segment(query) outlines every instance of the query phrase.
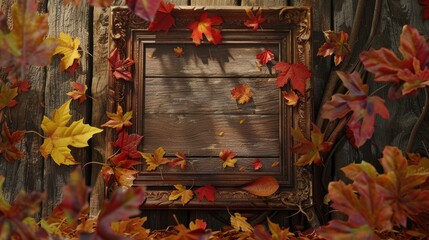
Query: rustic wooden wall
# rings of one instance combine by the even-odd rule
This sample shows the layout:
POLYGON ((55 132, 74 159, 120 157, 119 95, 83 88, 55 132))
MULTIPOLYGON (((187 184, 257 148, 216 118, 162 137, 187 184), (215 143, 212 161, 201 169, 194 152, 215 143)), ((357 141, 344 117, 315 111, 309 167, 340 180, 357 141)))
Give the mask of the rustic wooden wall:
MULTIPOLYGON (((59 61, 56 56, 51 65, 45 68, 32 67, 30 77, 33 89, 19 97, 19 105, 15 108, 7 111, 11 130, 23 129, 41 132, 40 125, 43 115, 50 116, 54 108, 58 107, 67 100, 66 92, 70 90, 69 81, 85 82, 90 86, 90 93, 96 100, 83 105, 72 104, 73 114, 77 118, 84 117, 97 127, 106 120, 105 116, 108 66, 106 61, 108 45, 108 9, 90 8, 84 0, 80 6, 64 6, 61 0, 41 1, 42 10, 49 12, 50 36, 58 36, 61 31, 81 39, 81 46, 84 51, 82 59, 82 67, 73 78, 67 73, 60 73, 58 67, 59 61), (93 53, 94 59, 87 53, 93 53)), ((276 6, 285 5, 309 5, 313 7, 313 63, 311 67, 313 72, 315 113, 320 106, 326 80, 333 67, 331 59, 316 57, 317 48, 324 42, 322 32, 328 29, 351 32, 358 6, 364 8, 362 18, 357 18, 360 23, 357 42, 352 43, 356 49, 387 47, 397 49, 401 29, 404 24, 410 24, 418 29, 424 34, 428 34, 429 24, 422 20, 421 8, 417 1, 401 0, 277 0, 221 0, 217 1, 207 0, 179 0, 171 1, 177 5, 205 6, 210 5, 276 6), (380 24, 376 31, 377 35, 369 45, 363 46, 371 32, 374 9, 379 2, 381 6, 380 24)), ((375 138, 358 150, 351 147, 347 142, 342 140, 325 169, 316 168, 315 183, 316 204, 320 206, 324 188, 329 180, 340 178, 339 168, 349 163, 363 159, 374 162, 380 157, 380 152, 386 144, 399 146, 405 149, 411 129, 422 109, 424 97, 422 93, 417 97, 407 97, 399 101, 387 103, 392 118, 388 121, 377 119, 375 138)), ((43 215, 48 214, 56 203, 61 199, 61 188, 65 183, 71 168, 63 166, 58 168, 51 159, 44 160, 37 151, 43 140, 33 134, 27 134, 20 147, 25 153, 27 157, 10 165, 0 156, 0 174, 6 177, 4 194, 7 199, 13 199, 21 189, 28 191, 47 191, 47 198, 43 204, 43 215)), ((148 227, 153 229, 175 224, 173 212, 182 223, 197 218, 203 218, 215 229, 226 224, 229 214, 225 212, 170 211, 166 210, 144 210, 143 214, 149 216, 148 227)), ((285 226, 305 226, 305 219, 301 216, 290 218, 288 213, 268 212, 250 213, 254 222, 264 219, 264 214, 285 226)), ((94 165, 88 173, 88 179, 92 179, 93 193, 91 200, 92 214, 96 214, 101 205, 104 188, 98 174, 99 168, 94 165)), ((106 144, 103 134, 98 134, 92 141, 94 147, 91 152, 81 151, 77 152, 82 160, 104 162, 105 158, 104 152, 106 144)), ((427 122, 421 128, 413 149, 421 152, 425 152, 422 142, 427 142, 427 122)), ((0 11, 7 12, 14 0, 2 0, 0 4, 0 11)), ((372 82, 368 77, 371 91, 381 86, 372 82)), ((387 88, 378 93, 385 98, 387 88)), ((319 211, 320 218, 328 216, 319 211)), ((117 0, 115 4, 120 5, 123 1, 117 0)))

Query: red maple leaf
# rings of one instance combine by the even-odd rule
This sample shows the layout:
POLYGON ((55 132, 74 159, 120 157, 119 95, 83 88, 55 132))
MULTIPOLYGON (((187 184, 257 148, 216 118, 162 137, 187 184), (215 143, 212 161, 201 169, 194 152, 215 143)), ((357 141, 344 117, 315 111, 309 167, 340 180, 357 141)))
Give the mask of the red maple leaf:
POLYGON ((258 27, 259 29, 260 24, 266 21, 266 19, 261 16, 262 12, 262 10, 263 9, 259 8, 258 9, 255 16, 251 8, 246 8, 245 10, 249 18, 244 24, 248 27, 252 27, 253 29, 253 31, 257 31, 258 27))
POLYGON ((10 163, 12 163, 15 161, 24 157, 24 153, 19 150, 15 145, 19 143, 23 138, 25 134, 25 131, 16 131, 11 134, 9 129, 6 123, 3 123, 2 128, 0 134, 0 154, 3 154, 4 158, 10 163))
POLYGON ((256 55, 256 59, 258 59, 260 64, 262 64, 263 65, 268 63, 269 61, 274 60, 274 55, 271 51, 270 49, 266 49, 265 51, 256 55))
POLYGON ((372 49, 360 54, 360 59, 366 70, 376 75, 375 76, 374 81, 387 82, 391 82, 392 84, 387 95, 392 100, 411 93, 415 93, 418 89, 429 85, 429 74, 427 69, 427 65, 429 62, 429 47, 424 36, 421 36, 417 30, 407 25, 404 25, 400 38, 400 43, 399 52, 403 55, 401 60, 392 50, 384 48, 377 50, 372 49))
POLYGON ((337 94, 333 95, 331 100, 326 103, 322 108, 322 117, 330 120, 330 121, 343 117, 350 112, 353 112, 351 117, 347 125, 353 133, 354 142, 356 147, 362 146, 366 141, 372 137, 374 130, 374 123, 375 115, 378 114, 385 119, 389 119, 389 113, 384 103, 385 103, 383 99, 377 96, 368 96, 368 86, 363 83, 359 73, 355 72, 351 74, 339 71, 336 72, 342 81, 344 86, 349 89, 348 95, 342 94, 337 94))
POLYGON ((135 63, 129 56, 127 59, 123 60, 120 59, 120 54, 118 49, 115 49, 112 53, 108 59, 108 60, 113 71, 113 76, 117 79, 123 79, 128 81, 132 79, 132 73, 126 69, 131 66, 135 63))
POLYGON ((253 168, 255 171, 256 171, 262 168, 263 166, 262 162, 258 159, 257 159, 252 162, 250 162, 250 164, 253 168))
POLYGON ((154 21, 149 25, 148 30, 149 31, 154 32, 159 31, 163 31, 168 32, 171 27, 175 25, 175 21, 171 13, 174 8, 175 4, 169 3, 165 4, 163 0, 160 3, 160 5, 155 17, 154 21))
POLYGON ((192 30, 193 31, 190 37, 191 37, 196 46, 200 45, 203 38, 203 34, 205 35, 208 41, 216 45, 220 43, 222 38, 221 32, 219 29, 213 28, 211 27, 213 26, 220 25, 223 23, 223 19, 221 17, 217 16, 208 17, 208 13, 206 10, 200 17, 199 21, 196 21, 188 25, 187 28, 192 30))
POLYGON ((420 5, 424 6, 423 7, 423 19, 428 19, 429 17, 429 0, 419 0, 420 5))
POLYGON ((198 196, 199 201, 203 201, 204 197, 209 201, 212 201, 212 203, 215 199, 215 193, 219 191, 213 186, 211 185, 206 185, 204 186, 199 188, 194 191, 197 193, 197 198, 198 196))
POLYGON ((348 34, 342 31, 340 32, 329 31, 331 30, 327 31, 324 31, 326 42, 320 47, 318 52, 317 55, 325 57, 329 56, 333 54, 335 55, 334 58, 335 65, 339 65, 344 59, 345 57, 351 53, 351 48, 347 41, 348 41, 348 34))
POLYGON ((127 158, 131 158, 135 159, 141 157, 141 153, 137 150, 137 148, 140 144, 143 138, 143 136, 137 134, 133 134, 129 135, 126 131, 123 131, 119 133, 118 138, 114 144, 115 147, 120 147, 121 151, 119 155, 117 155, 117 158, 122 159, 127 158), (126 156, 118 156, 122 154, 126 156))
POLYGON ((68 68, 65 70, 69 71, 70 75, 74 75, 74 74, 77 68, 78 69, 80 66, 79 59, 74 59, 73 64, 68 68))
POLYGON ((31 85, 29 81, 27 80, 22 81, 18 79, 15 82, 14 80, 10 88, 17 88, 18 90, 18 94, 22 93, 23 92, 28 92, 31 87, 31 85))
POLYGON ((305 65, 301 64, 291 64, 284 62, 278 62, 277 64, 273 66, 274 69, 280 72, 277 77, 277 87, 282 87, 290 81, 293 88, 297 90, 303 95, 305 95, 305 80, 312 76, 312 74, 305 65))

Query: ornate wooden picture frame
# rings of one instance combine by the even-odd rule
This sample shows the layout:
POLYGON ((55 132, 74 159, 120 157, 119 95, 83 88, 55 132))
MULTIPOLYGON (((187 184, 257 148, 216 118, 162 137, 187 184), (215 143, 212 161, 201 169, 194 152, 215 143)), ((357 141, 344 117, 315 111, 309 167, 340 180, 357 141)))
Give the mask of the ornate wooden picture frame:
MULTIPOLYGON (((277 88, 275 70, 258 65, 255 54, 269 48, 274 52, 276 60, 310 65, 310 49, 311 19, 310 8, 304 7, 262 8, 262 14, 267 20, 257 32, 243 25, 248 18, 244 7, 210 8, 182 7, 172 10, 176 26, 167 33, 147 31, 149 23, 136 16, 125 7, 112 7, 111 12, 110 53, 115 47, 119 50, 122 58, 131 57, 136 63, 131 69, 133 76, 132 82, 118 81, 111 76, 109 80, 109 93, 108 112, 115 112, 118 103, 127 111, 133 110, 133 125, 131 131, 144 136, 141 151, 153 153, 156 147, 163 146, 168 157, 173 157, 177 150, 188 155, 188 166, 186 170, 168 167, 148 172, 144 163, 134 185, 145 186, 147 190, 145 206, 155 208, 163 208, 262 209, 298 209, 312 206, 312 177, 310 169, 294 166, 297 156, 290 151, 293 141, 290 128, 299 128, 309 136, 311 120, 311 80, 307 79, 305 96, 301 95, 297 107, 286 106, 281 90, 277 88), (191 31, 185 27, 196 19, 205 11, 210 15, 223 17, 222 32, 222 44, 214 45, 204 40, 200 46, 195 46, 190 37, 191 31), (168 201, 174 184, 181 184, 194 189, 207 184, 215 186, 219 191, 214 202, 194 198, 184 206, 178 201, 168 201), (240 186, 265 175, 275 176, 281 186, 271 197, 258 197, 240 189, 240 186), (231 98, 230 90, 240 83, 247 83, 255 93, 251 102, 243 105, 231 98), (239 160, 234 168, 223 168, 218 152, 230 148, 239 160), (256 171, 249 164, 257 158, 263 163, 263 167, 256 171), (184 52, 183 57, 174 56, 174 47, 181 47, 184 52)), ((107 133, 108 142, 115 141, 116 134, 114 130, 107 133)), ((107 146, 108 157, 114 152, 112 146, 107 146)))

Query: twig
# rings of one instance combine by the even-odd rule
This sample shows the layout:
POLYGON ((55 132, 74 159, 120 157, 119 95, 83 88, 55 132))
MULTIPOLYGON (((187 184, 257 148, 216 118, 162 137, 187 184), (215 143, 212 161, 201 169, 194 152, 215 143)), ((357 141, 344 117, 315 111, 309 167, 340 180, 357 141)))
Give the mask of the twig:
POLYGON ((425 95, 425 101, 423 109, 420 115, 411 132, 410 137, 408 141, 406 152, 411 152, 415 140, 417 136, 417 133, 427 114, 429 109, 429 87, 425 87, 424 89, 425 95))
POLYGON ((84 169, 87 165, 92 164, 94 164, 104 166, 109 166, 105 163, 99 162, 90 161, 92 162, 88 162, 83 165, 82 169, 84 169))
POLYGON ((44 139, 48 138, 35 131, 30 131, 32 130, 29 131, 25 131, 25 133, 31 133, 35 134, 44 139))

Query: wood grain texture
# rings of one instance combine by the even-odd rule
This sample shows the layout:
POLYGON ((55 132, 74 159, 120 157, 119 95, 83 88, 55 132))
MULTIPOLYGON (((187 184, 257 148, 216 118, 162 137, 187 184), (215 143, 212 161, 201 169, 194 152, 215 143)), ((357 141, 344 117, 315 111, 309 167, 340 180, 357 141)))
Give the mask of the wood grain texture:
POLYGON ((278 59, 278 45, 274 44, 250 44, 245 46, 241 45, 224 44, 218 45, 208 45, 206 44, 196 47, 192 44, 172 45, 158 45, 150 48, 150 44, 146 49, 146 66, 145 73, 147 77, 158 76, 162 76, 177 77, 181 76, 196 77, 208 77, 220 73, 224 76, 240 76, 240 75, 265 77, 269 76, 269 72, 267 68, 263 66, 262 70, 258 67, 256 55, 268 48, 275 54, 276 59, 278 59), (174 55, 173 50, 177 46, 183 47, 184 52, 184 56, 179 58, 174 55))
POLYGON ((281 95, 279 90, 275 84, 275 79, 259 78, 261 79, 219 78, 182 78, 178 79, 174 78, 149 78, 145 80, 145 95, 144 108, 145 114, 160 113, 177 113, 181 114, 185 113, 194 114, 192 113, 209 114, 265 114, 278 115, 281 95), (253 93, 252 99, 247 104, 239 104, 236 100, 232 98, 230 91, 240 84, 244 84, 248 85, 253 93))
POLYGON ((191 6, 234 6, 238 5, 238 0, 191 0, 191 6))
POLYGON ((238 115, 213 115, 191 114, 187 115, 183 114, 151 114, 144 117, 144 131, 143 150, 151 152, 160 146, 164 147, 169 153, 182 152, 191 156, 218 156, 219 152, 225 149, 230 149, 240 156, 251 156, 255 157, 270 156, 279 156, 279 121, 278 116, 268 115, 261 115, 257 116, 251 115, 244 116, 238 115), (241 119, 247 120, 244 124, 240 124, 241 119), (223 136, 218 136, 221 131, 225 132, 223 136))
MULTIPOLYGON (((87 83, 88 66, 86 53, 88 48, 88 26, 89 8, 88 3, 84 1, 79 6, 69 5, 64 5, 62 1, 58 0, 48 1, 49 23, 49 36, 58 37, 61 32, 69 34, 74 38, 77 37, 81 40, 80 48, 84 50, 81 59, 81 67, 73 77, 67 72, 60 72, 59 67, 59 57, 54 57, 52 63, 47 68, 47 74, 44 92, 45 94, 45 115, 51 117, 53 111, 69 99, 65 92, 71 91, 70 84, 71 81, 76 81, 82 83, 87 83)), ((43 215, 48 215, 56 204, 62 199, 62 188, 67 182, 70 172, 75 168, 71 166, 57 166, 55 162, 50 158, 45 161, 44 172, 44 186, 47 196, 46 200, 43 204, 43 215)), ((80 119, 86 116, 86 108, 85 104, 79 106, 75 101, 71 105, 72 120, 80 119)), ((72 152, 77 161, 84 162, 87 158, 84 150, 72 152)))
POLYGON ((275 7, 282 6, 287 6, 287 0, 242 0, 241 2, 241 6, 245 6, 262 7, 270 7, 277 6, 275 7))

